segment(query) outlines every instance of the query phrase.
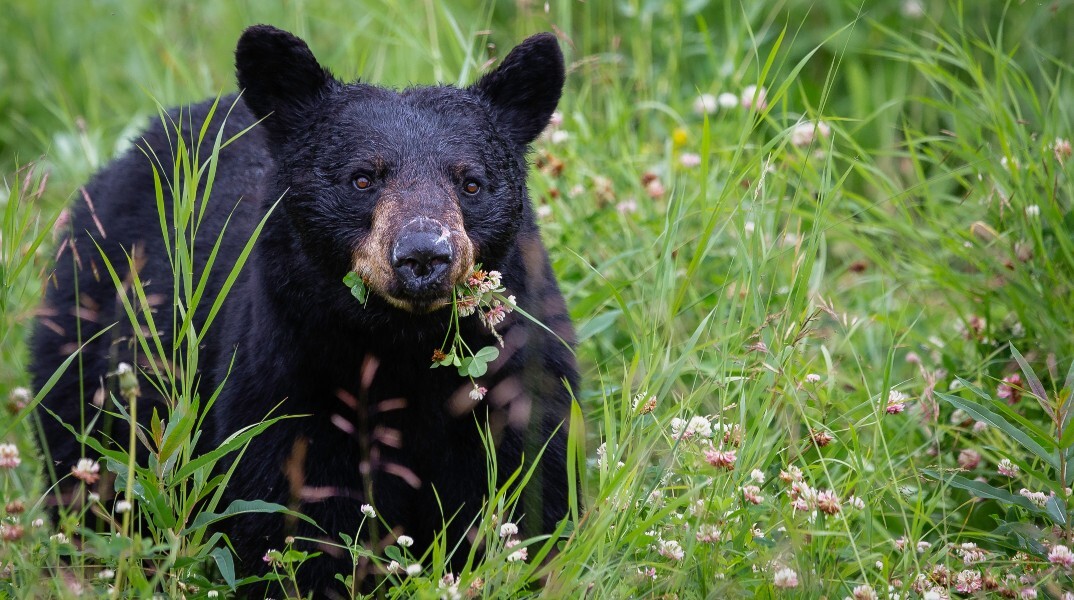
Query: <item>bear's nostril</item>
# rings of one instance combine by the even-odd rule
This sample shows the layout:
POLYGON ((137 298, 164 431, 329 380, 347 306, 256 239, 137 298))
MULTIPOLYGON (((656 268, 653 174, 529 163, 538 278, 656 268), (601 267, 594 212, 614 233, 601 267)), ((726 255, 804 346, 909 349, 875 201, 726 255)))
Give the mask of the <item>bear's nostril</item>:
POLYGON ((452 257, 452 246, 444 237, 428 232, 415 232, 401 237, 394 246, 392 266, 401 284, 411 293, 421 292, 441 287, 450 266, 452 257))

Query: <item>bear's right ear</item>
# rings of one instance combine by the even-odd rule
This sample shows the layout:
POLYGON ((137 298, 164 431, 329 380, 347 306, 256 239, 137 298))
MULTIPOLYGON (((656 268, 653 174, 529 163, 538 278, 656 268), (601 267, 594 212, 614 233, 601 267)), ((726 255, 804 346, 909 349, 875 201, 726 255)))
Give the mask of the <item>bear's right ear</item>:
POLYGON ((268 25, 255 25, 246 29, 237 44, 236 53, 237 80, 244 101, 258 119, 265 119, 264 125, 272 136, 284 137, 301 127, 300 114, 322 97, 337 83, 329 71, 321 67, 305 42, 292 34, 268 25))

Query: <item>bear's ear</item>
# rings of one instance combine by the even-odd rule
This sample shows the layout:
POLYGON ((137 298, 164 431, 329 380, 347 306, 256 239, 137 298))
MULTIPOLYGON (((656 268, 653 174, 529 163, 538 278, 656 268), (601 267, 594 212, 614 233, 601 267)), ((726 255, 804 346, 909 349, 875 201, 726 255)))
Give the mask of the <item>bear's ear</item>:
POLYGON ((543 131, 558 103, 565 80, 564 58, 555 36, 549 33, 542 33, 527 38, 510 52, 499 67, 482 77, 471 89, 486 98, 497 112, 498 120, 508 129, 513 141, 522 146, 528 145, 543 131))
POLYGON ((236 50, 236 64, 237 80, 244 101, 258 119, 268 117, 264 124, 272 135, 284 136, 301 126, 299 117, 302 111, 314 103, 337 83, 329 71, 321 67, 305 42, 288 32, 266 25, 255 25, 246 29, 238 42, 236 50))

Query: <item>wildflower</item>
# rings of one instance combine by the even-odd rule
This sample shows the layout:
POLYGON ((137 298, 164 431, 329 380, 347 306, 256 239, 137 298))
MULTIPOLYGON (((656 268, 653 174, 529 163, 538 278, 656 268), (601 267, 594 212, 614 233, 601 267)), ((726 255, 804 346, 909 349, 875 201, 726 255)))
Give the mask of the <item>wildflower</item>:
POLYGON ((643 415, 651 413, 655 410, 657 404, 657 400, 655 395, 648 398, 639 410, 638 405, 639 407, 640 402, 644 396, 644 394, 637 394, 632 403, 632 410, 637 411, 639 415, 643 415))
POLYGON ((15 469, 21 462, 20 454, 18 448, 13 444, 0 444, 0 468, 7 469, 15 469))
POLYGON ((987 430, 989 425, 983 421, 976 421, 972 427, 972 431, 979 434, 987 430))
POLYGON ((647 177, 643 177, 643 183, 648 196, 653 199, 660 199, 665 195, 666 189, 660 179, 655 174, 647 173, 647 177))
POLYGON ((501 525, 499 531, 499 536, 502 538, 517 535, 519 532, 517 525, 511 522, 506 522, 501 525))
POLYGON ((959 453, 958 460, 959 467, 965 470, 973 470, 979 465, 981 458, 980 454, 974 450, 970 449, 964 449, 959 453))
POLYGON ((420 563, 415 563, 408 565, 405 569, 407 576, 416 576, 420 574, 422 570, 422 567, 420 563))
POLYGON ((863 585, 857 586, 853 589, 852 593, 854 600, 878 600, 878 596, 871 586, 867 585, 863 585))
POLYGON ((1018 466, 1014 464, 1008 459, 1004 458, 998 463, 997 468, 998 473, 1005 476, 1013 478, 1013 477, 1017 476, 1020 470, 1018 466))
POLYGON ((87 500, 89 504, 94 504, 100 501, 100 495, 96 492, 90 492, 87 496, 87 500))
POLYGON ((917 553, 923 553, 930 549, 932 545, 927 541, 919 541, 915 546, 917 553))
POLYGON ((373 507, 369 504, 362 504, 360 509, 364 516, 368 518, 376 518, 376 513, 373 507))
POLYGON ((0 523, 0 539, 11 542, 19 540, 23 536, 24 528, 20 525, 12 523, 0 523))
POLYGON ((737 460, 737 453, 733 450, 724 451, 713 448, 705 451, 705 458, 708 463, 714 467, 730 470, 734 470, 734 464, 737 460))
POLYGON ((720 107, 726 109, 734 108, 740 104, 740 98, 731 92, 723 92, 717 98, 717 102, 720 107))
POLYGON ((827 138, 831 135, 831 130, 829 125, 823 121, 814 122, 805 122, 797 124, 791 131, 791 143, 797 147, 804 147, 812 144, 819 134, 821 138, 827 138))
POLYGON ((982 581, 980 572, 973 570, 963 570, 956 576, 955 587, 958 592, 965 594, 971 594, 980 590, 982 586, 982 581))
POLYGON ((475 313, 477 310, 479 302, 479 298, 475 296, 464 296, 457 299, 456 303, 456 307, 460 318, 469 316, 475 313))
POLYGON ((693 110, 697 115, 706 114, 713 114, 717 111, 718 105, 716 97, 714 95, 705 93, 698 96, 693 103, 693 110))
POLYGON ((115 571, 111 569, 105 569, 97 574, 97 578, 101 580, 110 580, 115 577, 115 571))
POLYGON ((977 547, 975 543, 968 542, 963 544, 958 548, 957 553, 961 558, 964 564, 968 566, 985 561, 987 558, 985 551, 977 547))
POLYGON ((703 524, 699 526, 695 536, 698 542, 711 543, 719 542, 722 533, 716 524, 703 524))
POLYGON ((1069 568, 1074 564, 1074 554, 1067 546, 1056 544, 1048 554, 1049 562, 1069 568))
POLYGON ((816 500, 816 493, 805 481, 796 481, 791 484, 788 494, 793 499, 803 499, 808 502, 812 502, 816 500))
POLYGON ((792 509, 798 512, 806 512, 810 510, 810 506, 808 501, 804 498, 796 498, 791 502, 792 509))
POLYGON ((767 101, 766 97, 767 93, 766 88, 755 85, 748 85, 742 92, 740 96, 740 103, 743 108, 757 110, 764 110, 767 106, 767 101))
POLYGON ((824 490, 817 493, 816 500, 817 508, 829 515, 834 515, 840 512, 842 508, 841 503, 837 495, 832 490, 824 490))
POLYGON ((33 399, 33 395, 28 388, 19 386, 14 388, 9 392, 7 408, 9 412, 14 414, 23 410, 33 399))
POLYGON ((1043 508, 1047 502, 1048 496, 1042 492, 1034 492, 1022 487, 1019 491, 1020 495, 1026 498, 1031 502, 1039 507, 1043 508))
POLYGON ((1023 600, 1033 600, 1039 597, 1036 588, 1026 587, 1021 589, 1019 593, 1019 597, 1023 600))
POLYGON ((904 0, 901 5, 900 11, 903 16, 910 19, 919 19, 925 15, 925 8, 921 0, 904 0))
POLYGON ((655 581, 657 578, 657 570, 653 567, 649 567, 644 570, 640 568, 636 571, 641 578, 655 581))
POLYGON ((896 550, 900 551, 900 552, 905 550, 907 542, 906 536, 901 536, 893 542, 895 546, 896 550))
POLYGON ((1052 147, 1055 158, 1061 164, 1065 164, 1065 160, 1071 156, 1074 150, 1069 140, 1062 138, 1056 138, 1056 139, 1052 147))
POLYGON ((777 570, 773 576, 773 585, 778 588, 784 589, 789 588, 794 588, 798 586, 798 580, 796 572, 792 569, 785 567, 777 570))
POLYGON ((567 141, 570 136, 569 132, 562 130, 557 130, 552 132, 550 139, 553 144, 561 144, 567 141))
POLYGON ((796 481, 801 481, 803 477, 801 469, 795 465, 789 465, 787 469, 780 471, 779 477, 783 482, 788 483, 796 481))
POLYGON ((633 198, 629 198, 616 204, 616 211, 621 215, 627 215, 635 213, 637 210, 637 202, 633 198))
POLYGON ((398 561, 392 560, 386 567, 386 572, 389 574, 397 575, 402 573, 404 570, 402 566, 398 561))
POLYGON ((753 485, 746 485, 741 488, 745 499, 752 504, 757 505, 763 502, 764 497, 760 495, 760 487, 753 485))
POLYGON ((806 375, 805 379, 806 383, 813 384, 820 382, 821 378, 819 374, 811 373, 806 375))
POLYGON ((890 390, 885 410, 889 414, 897 414, 902 413, 905 409, 905 403, 908 397, 908 396, 900 391, 892 389, 890 390))
POLYGON ((473 388, 469 393, 469 398, 473 401, 478 401, 482 400, 487 392, 486 388, 475 384, 473 388))
MULTIPOLYGON (((522 562, 528 559, 528 552, 527 548, 523 547, 510 553, 507 558, 508 562, 522 562)), ((508 549, 514 548, 520 545, 520 541, 512 539, 505 542, 505 547, 508 549)))
POLYGON ((815 444, 819 447, 824 447, 830 444, 835 439, 832 435, 826 431, 822 430, 810 429, 810 436, 814 444, 815 444))
POLYGON ((94 484, 99 478, 100 465, 95 461, 88 458, 81 458, 72 469, 72 473, 76 478, 81 480, 87 484, 94 484))
POLYGON ((664 557, 677 561, 682 560, 685 554, 684 550, 680 544, 674 540, 658 540, 657 552, 664 557))
POLYGON ((115 512, 119 514, 125 513, 130 511, 132 507, 132 502, 125 500, 119 500, 115 505, 115 512))
POLYGON ((491 329, 503 322, 507 315, 511 312, 510 308, 502 304, 494 306, 488 310, 481 313, 481 318, 484 324, 490 329, 491 329))
POLYGON ((440 349, 434 349, 432 356, 431 361, 437 363, 444 361, 448 356, 440 349))
POLYGON ((712 436, 712 429, 711 424, 707 418, 699 416, 693 416, 688 421, 680 418, 674 418, 671 422, 672 438, 687 440, 692 438, 696 435, 701 437, 708 438, 712 436))
POLYGON ((207 597, 213 599, 218 598, 220 593, 216 590, 209 590, 207 593, 207 597))
POLYGON ((36 518, 31 522, 31 526, 34 528, 39 528, 43 526, 44 522, 43 518, 36 518))
POLYGON ((672 142, 675 147, 680 147, 685 145, 689 140, 689 135, 686 129, 680 127, 675 129, 672 133, 672 142))
POLYGON ((404 548, 408 548, 412 546, 414 542, 413 538, 409 536, 405 535, 401 535, 397 537, 396 542, 400 547, 404 548))
POLYGON ((1024 210, 1027 217, 1034 218, 1039 217, 1040 211, 1039 205, 1033 204, 1031 205, 1027 205, 1024 210))
POLYGON ((268 549, 262 557, 262 561, 274 568, 282 566, 282 555, 278 550, 272 549, 268 549))
POLYGON ((1002 399, 1006 399, 1009 405, 1013 405, 1020 401, 1021 393, 1022 380, 1019 374, 1015 373, 1002 379, 1001 383, 997 387, 997 396, 1002 399))
POLYGON ((848 506, 858 510, 864 510, 865 506, 865 502, 860 498, 854 495, 847 498, 847 502, 848 506))
POLYGON ((136 372, 130 364, 122 362, 117 366, 116 375, 118 379, 121 396, 129 401, 140 396, 140 388, 136 372))
POLYGON ((766 478, 764 473, 758 469, 753 469, 750 474, 750 479, 755 482, 759 484, 763 484, 766 478))
POLYGON ((50 541, 54 542, 58 544, 64 544, 69 543, 69 538, 63 533, 61 532, 50 536, 50 541))
POLYGON ((700 155, 693 153, 683 153, 679 159, 681 166, 688 168, 693 168, 699 166, 701 163, 701 159, 700 155))

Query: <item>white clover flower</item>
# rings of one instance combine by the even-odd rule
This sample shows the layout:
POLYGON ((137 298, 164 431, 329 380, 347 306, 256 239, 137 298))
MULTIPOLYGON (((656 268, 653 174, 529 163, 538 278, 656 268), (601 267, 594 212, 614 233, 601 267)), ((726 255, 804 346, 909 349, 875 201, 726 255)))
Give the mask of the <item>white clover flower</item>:
POLYGON ((711 94, 706 93, 700 95, 694 100, 693 107, 693 111, 697 114, 713 114, 717 111, 718 105, 717 98, 711 94))
POLYGON ((1074 563, 1074 553, 1067 546, 1056 544, 1048 554, 1049 562, 1065 567, 1069 569, 1074 563))
POLYGON ((659 540, 658 543, 657 552, 661 555, 667 558, 678 561, 683 559, 685 555, 685 552, 679 542, 674 540, 659 540))
POLYGON ((717 98, 717 102, 720 107, 726 109, 736 108, 739 104, 739 97, 730 92, 723 92, 717 98))
POLYGON ((373 507, 369 504, 362 504, 360 508, 361 511, 364 516, 371 519, 376 517, 376 513, 373 507))
POLYGON ((414 563, 407 566, 405 570, 407 575, 412 577, 419 575, 422 571, 422 565, 419 563, 414 563))
POLYGON ((132 502, 125 500, 120 500, 116 502, 114 509, 116 513, 120 514, 125 513, 130 511, 132 507, 132 502))
POLYGON ((743 108, 755 110, 764 110, 767 106, 767 90, 763 87, 755 85, 748 85, 743 90, 740 97, 740 101, 743 108))
POLYGON ((764 472, 759 469, 753 469, 750 474, 750 479, 756 483, 761 484, 765 483, 766 477, 764 472))
POLYGON ((806 375, 805 379, 806 383, 815 384, 821 381, 821 376, 815 373, 811 373, 806 375))
POLYGON ((100 465, 95 461, 88 458, 81 458, 72 469, 72 473, 76 478, 81 480, 87 484, 94 484, 99 478, 100 465))
POLYGON ((773 576, 773 585, 778 588, 794 588, 798 586, 798 579, 797 574, 792 568, 785 567, 776 571, 773 576))
POLYGON ((412 546, 414 542, 413 538, 407 535, 399 535, 396 540, 397 545, 404 548, 408 548, 412 546))
POLYGON ((519 528, 515 523, 509 522, 504 522, 500 527, 499 532, 499 536, 503 538, 516 535, 519 533, 519 528))
POLYGON ((688 168, 693 168, 699 166, 701 163, 701 156, 695 153, 683 153, 679 159, 681 166, 688 168))
POLYGON ((13 469, 19 466, 21 459, 19 449, 13 444, 0 444, 0 468, 7 469, 13 469))

